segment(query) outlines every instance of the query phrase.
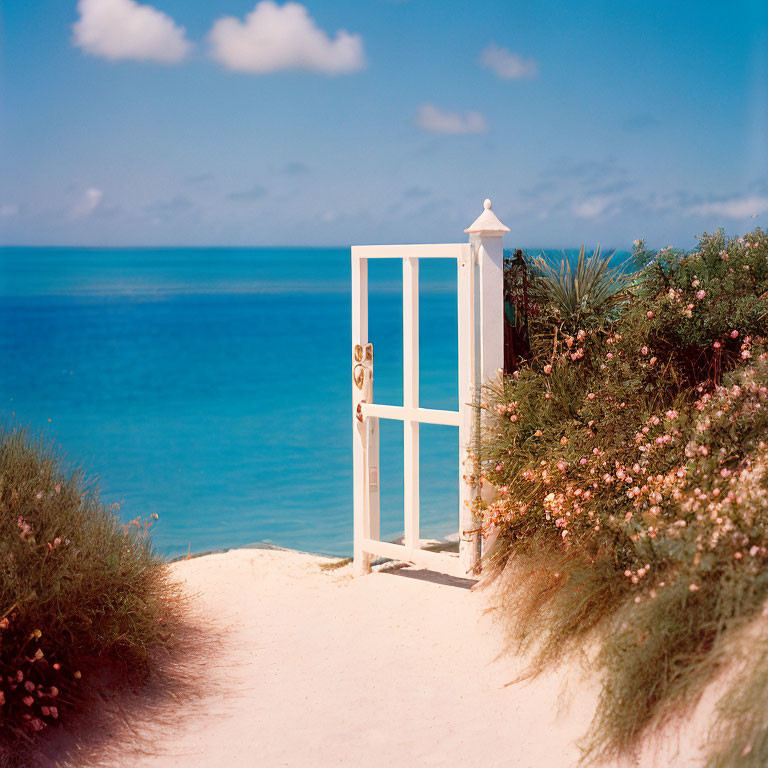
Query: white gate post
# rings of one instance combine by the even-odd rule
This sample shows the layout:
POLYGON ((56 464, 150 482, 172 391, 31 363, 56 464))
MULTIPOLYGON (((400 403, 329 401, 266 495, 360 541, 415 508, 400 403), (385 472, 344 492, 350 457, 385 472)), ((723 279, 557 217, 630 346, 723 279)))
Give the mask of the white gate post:
MULTIPOLYGON (((478 451, 480 422, 478 409, 482 386, 498 377, 504 361, 503 233, 509 232, 509 228, 502 224, 492 210, 490 198, 483 203, 484 210, 476 220, 465 230, 472 245, 478 280, 473 281, 475 286, 474 295, 475 343, 472 358, 473 374, 471 378, 473 422, 470 438, 473 446, 461 445, 459 450, 466 451, 470 446, 474 454, 478 451)), ((461 534, 460 554, 462 562, 467 569, 476 569, 481 553, 481 540, 470 504, 462 503, 460 512, 461 534)), ((474 476, 474 496, 479 488, 479 478, 474 476)), ((462 498, 468 493, 466 483, 462 483, 462 498)), ((476 474, 469 467, 465 467, 465 473, 476 474)), ((460 365, 466 365, 466 361, 460 361, 460 365)))

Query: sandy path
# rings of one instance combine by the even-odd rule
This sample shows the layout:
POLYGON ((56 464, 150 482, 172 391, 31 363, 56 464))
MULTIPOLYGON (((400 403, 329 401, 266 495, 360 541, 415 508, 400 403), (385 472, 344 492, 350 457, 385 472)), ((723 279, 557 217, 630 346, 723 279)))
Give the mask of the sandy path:
POLYGON ((327 572, 319 567, 326 559, 291 552, 245 549, 180 562, 172 566, 218 626, 227 628, 216 663, 200 675, 212 674, 221 686, 204 700, 204 714, 187 717, 179 711, 178 727, 157 735, 154 755, 126 753, 115 767, 226 766, 290 767, 361 766, 460 766, 532 768, 566 768, 578 758, 577 740, 585 732, 594 708, 596 689, 574 667, 566 680, 561 671, 526 685, 503 685, 516 675, 514 658, 497 659, 501 634, 483 610, 487 597, 483 592, 423 579, 424 572, 377 573, 354 579, 349 567, 327 572))

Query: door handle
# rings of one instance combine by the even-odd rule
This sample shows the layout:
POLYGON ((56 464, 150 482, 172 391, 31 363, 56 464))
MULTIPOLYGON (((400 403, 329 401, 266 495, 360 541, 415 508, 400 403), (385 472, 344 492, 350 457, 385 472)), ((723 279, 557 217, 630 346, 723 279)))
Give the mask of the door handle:
POLYGON ((364 385, 365 375, 366 371, 366 367, 361 363, 359 363, 354 366, 353 373, 353 380, 358 389, 362 390, 364 385))

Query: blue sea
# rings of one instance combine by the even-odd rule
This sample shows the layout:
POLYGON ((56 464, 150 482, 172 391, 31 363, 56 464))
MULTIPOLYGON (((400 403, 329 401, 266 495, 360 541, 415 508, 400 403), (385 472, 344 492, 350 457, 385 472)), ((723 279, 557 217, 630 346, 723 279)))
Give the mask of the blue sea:
MULTIPOLYGON (((154 249, 24 248, 0 248, 0 420, 6 425, 25 424, 59 445, 70 461, 98 479, 104 502, 118 502, 123 519, 159 514, 153 542, 168 557, 264 542, 301 550, 342 556, 352 553, 352 523, 350 313, 350 253, 348 248, 154 249)), ((456 409, 456 262, 425 261, 421 268, 421 403, 424 407, 456 409)), ((400 264, 385 259, 370 266, 370 340, 374 343, 376 402, 402 404, 402 308, 400 264)), ((458 429, 424 424, 421 433, 421 536, 439 537, 458 529, 458 429)), ((402 533, 402 424, 381 422, 382 538, 392 540, 402 533)))

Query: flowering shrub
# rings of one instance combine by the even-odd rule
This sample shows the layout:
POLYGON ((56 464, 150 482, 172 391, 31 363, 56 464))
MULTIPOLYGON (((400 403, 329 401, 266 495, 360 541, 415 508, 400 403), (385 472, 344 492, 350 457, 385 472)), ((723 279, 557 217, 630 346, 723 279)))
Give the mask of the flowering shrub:
POLYGON ((93 691, 92 677, 110 667, 117 668, 126 682, 139 683, 149 674, 154 653, 173 644, 178 602, 164 565, 152 549, 147 533, 149 524, 135 521, 124 527, 100 501, 95 488, 86 484, 80 472, 65 473, 56 454, 30 440, 24 432, 0 430, 0 738, 7 754, 16 754, 80 707, 85 708, 93 691))
MULTIPOLYGON (((636 257, 645 264, 621 317, 572 332, 566 321, 554 327, 539 319, 529 363, 487 392, 482 474, 497 487, 498 499, 481 510, 486 531, 498 535, 487 561, 498 578, 509 578, 505 604, 514 639, 523 645, 537 640, 536 671, 599 626, 602 630, 598 658, 606 677, 586 756, 601 758, 632 747, 650 722, 690 703, 721 667, 734 630, 760 614, 768 592, 768 238, 759 228, 748 237, 730 240, 721 233, 703 237, 695 254, 666 250, 650 255, 639 242, 636 257)), ((736 690, 722 701, 719 743, 714 746, 712 765, 765 765, 768 759, 768 701, 761 700, 759 715, 744 719, 756 697, 755 687, 736 690), (736 762, 716 762, 735 752, 736 762)), ((763 661, 762 682, 768 682, 768 649, 758 654, 763 661)))

